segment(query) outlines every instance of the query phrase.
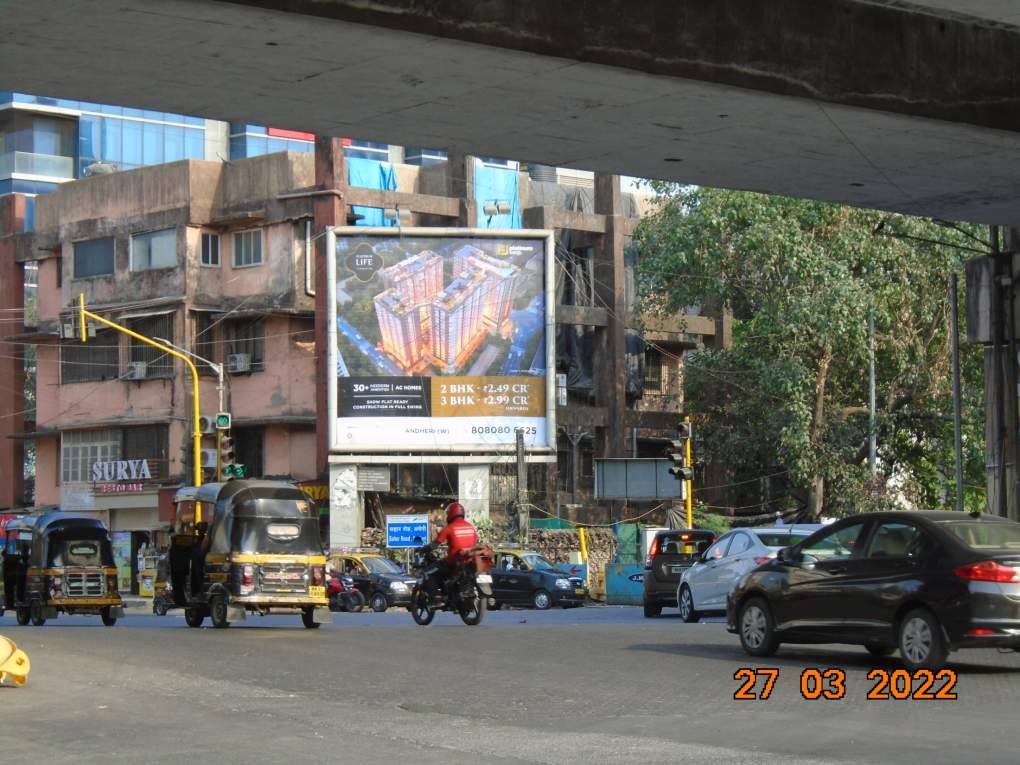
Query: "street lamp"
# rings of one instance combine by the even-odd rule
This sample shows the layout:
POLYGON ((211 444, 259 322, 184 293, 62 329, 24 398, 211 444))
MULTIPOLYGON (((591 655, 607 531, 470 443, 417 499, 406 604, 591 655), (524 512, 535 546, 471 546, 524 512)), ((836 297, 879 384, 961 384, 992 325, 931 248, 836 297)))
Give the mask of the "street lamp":
POLYGON ((218 379, 217 389, 218 395, 218 413, 224 412, 224 395, 225 391, 224 380, 224 366, 211 361, 196 354, 188 350, 175 345, 166 339, 156 337, 155 340, 164 345, 199 361, 206 364, 216 372, 218 379))

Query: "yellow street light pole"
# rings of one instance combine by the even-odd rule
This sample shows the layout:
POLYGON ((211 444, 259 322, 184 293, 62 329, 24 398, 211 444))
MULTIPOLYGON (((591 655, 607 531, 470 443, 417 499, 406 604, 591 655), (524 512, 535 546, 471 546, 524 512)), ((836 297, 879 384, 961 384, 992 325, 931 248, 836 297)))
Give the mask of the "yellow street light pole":
MULTIPOLYGON (((199 377, 197 369, 192 361, 185 355, 169 347, 137 333, 125 327, 87 310, 85 306, 84 294, 79 294, 79 307, 81 342, 87 342, 86 317, 131 337, 185 362, 191 371, 193 386, 193 408, 194 486, 202 486, 201 448, 199 385, 199 377)), ((196 523, 200 521, 200 505, 196 501, 195 518, 196 523)))

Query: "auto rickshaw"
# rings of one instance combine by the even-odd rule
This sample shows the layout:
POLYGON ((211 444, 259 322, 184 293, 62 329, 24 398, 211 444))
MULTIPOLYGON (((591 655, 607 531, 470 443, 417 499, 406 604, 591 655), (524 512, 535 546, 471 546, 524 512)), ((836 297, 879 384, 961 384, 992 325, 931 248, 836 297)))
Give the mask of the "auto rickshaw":
POLYGON ((17 624, 41 626, 60 613, 79 615, 100 615, 105 626, 113 626, 123 614, 123 602, 117 588, 117 572, 113 558, 109 533, 103 523, 94 517, 63 512, 56 508, 46 508, 18 518, 8 525, 3 558, 4 607, 15 609, 17 624))
POLYGON ((189 627, 200 627, 207 615, 215 628, 223 628, 245 619, 248 613, 300 613, 305 628, 315 628, 331 621, 326 592, 325 571, 326 560, 320 540, 318 521, 312 501, 299 488, 283 481, 233 480, 180 489, 175 496, 175 523, 169 555, 169 582, 156 580, 156 590, 172 598, 172 606, 184 608, 185 620, 189 627))

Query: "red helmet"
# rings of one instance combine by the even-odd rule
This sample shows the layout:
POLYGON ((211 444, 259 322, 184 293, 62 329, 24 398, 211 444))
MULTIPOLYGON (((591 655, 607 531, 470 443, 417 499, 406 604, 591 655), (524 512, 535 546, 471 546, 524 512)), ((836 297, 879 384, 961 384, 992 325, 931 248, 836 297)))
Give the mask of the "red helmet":
POLYGON ((448 506, 446 515, 447 523, 450 523, 457 518, 465 518, 465 510, 462 504, 456 501, 448 506))

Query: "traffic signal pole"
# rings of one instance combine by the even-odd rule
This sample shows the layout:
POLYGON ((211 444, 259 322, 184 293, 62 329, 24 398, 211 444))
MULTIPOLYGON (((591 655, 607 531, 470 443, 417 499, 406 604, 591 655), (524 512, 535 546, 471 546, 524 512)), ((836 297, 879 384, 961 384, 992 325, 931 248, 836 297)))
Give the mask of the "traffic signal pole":
MULTIPOLYGON (((692 477, 686 481, 685 503, 687 520, 687 528, 693 528, 693 474, 692 477)), ((690 468, 693 468, 692 453, 692 438, 688 437, 685 441, 685 465, 690 468)), ((690 424, 691 420, 690 416, 685 416, 684 422, 690 424)), ((687 433, 691 434, 690 426, 687 433)))
MULTIPOLYGON (((87 342, 86 318, 90 319, 131 337, 183 361, 188 367, 192 375, 193 391, 193 444, 194 484, 197 488, 202 485, 200 413, 199 404, 199 375, 194 363, 185 355, 170 347, 135 332, 86 309, 84 294, 79 294, 79 312, 81 339, 83 343, 87 342)), ((195 503, 195 522, 201 522, 201 509, 199 503, 195 503)))

